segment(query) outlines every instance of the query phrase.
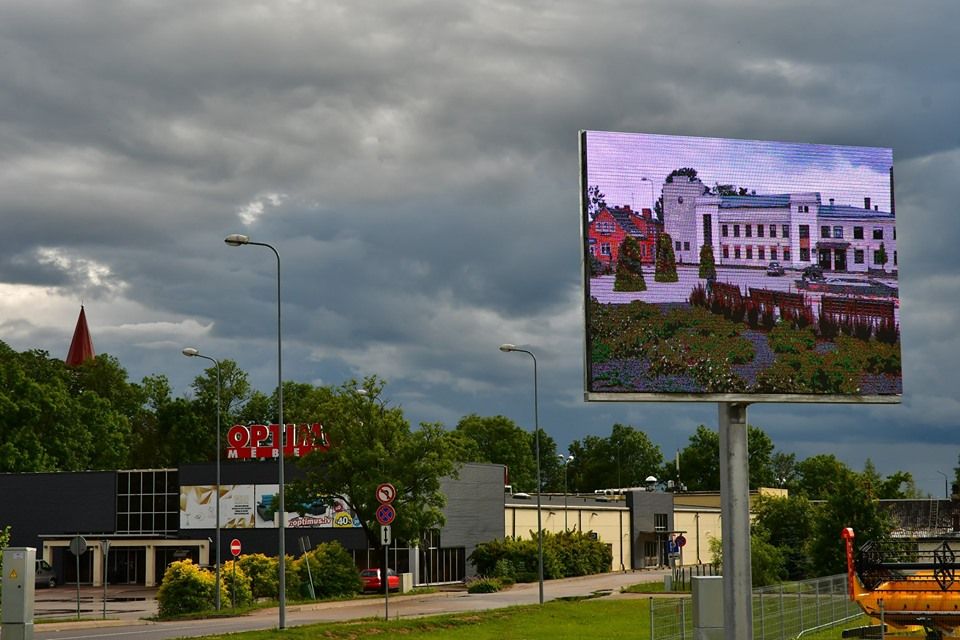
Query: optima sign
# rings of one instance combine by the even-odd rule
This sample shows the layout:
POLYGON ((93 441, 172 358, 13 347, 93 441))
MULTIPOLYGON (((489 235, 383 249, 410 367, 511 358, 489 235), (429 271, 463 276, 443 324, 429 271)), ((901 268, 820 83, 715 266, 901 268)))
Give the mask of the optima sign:
MULTIPOLYGON (((278 424, 263 425, 259 424, 246 425, 238 424, 231 427, 227 434, 228 449, 227 450, 227 459, 245 459, 278 458, 281 452, 275 444, 279 442, 280 429, 278 424)), ((314 450, 329 450, 330 445, 321 423, 311 424, 285 424, 284 457, 300 457, 314 450)))

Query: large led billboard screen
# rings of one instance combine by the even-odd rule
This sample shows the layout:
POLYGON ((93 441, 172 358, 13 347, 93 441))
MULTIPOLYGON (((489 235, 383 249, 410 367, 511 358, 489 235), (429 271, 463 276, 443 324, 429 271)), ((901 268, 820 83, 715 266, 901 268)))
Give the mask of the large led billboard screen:
POLYGON ((891 149, 594 131, 581 131, 581 219, 586 323, 585 380, 587 400, 655 400, 757 402, 899 402, 902 392, 898 263, 891 149))

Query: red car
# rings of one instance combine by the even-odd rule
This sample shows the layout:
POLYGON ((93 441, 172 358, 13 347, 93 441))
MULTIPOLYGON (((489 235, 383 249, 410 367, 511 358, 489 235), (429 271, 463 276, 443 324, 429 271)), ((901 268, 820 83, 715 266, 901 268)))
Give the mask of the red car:
MULTIPOLYGON (((364 591, 383 591, 382 574, 381 569, 377 568, 370 568, 361 571, 361 577, 364 591)), ((400 579, 397 573, 392 569, 387 569, 387 579, 389 588, 392 592, 400 589, 400 579)))

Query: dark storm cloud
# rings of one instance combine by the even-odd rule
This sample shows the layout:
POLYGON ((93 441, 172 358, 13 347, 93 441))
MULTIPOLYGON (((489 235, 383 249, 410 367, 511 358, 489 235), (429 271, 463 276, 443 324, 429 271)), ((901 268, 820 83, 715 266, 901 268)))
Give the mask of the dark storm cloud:
POLYGON ((0 217, 0 286, 18 286, 27 300, 42 288, 63 300, 50 314, 74 308, 57 333, 45 319, 5 305, 0 324, 13 347, 65 351, 78 301, 86 295, 95 344, 119 357, 134 378, 163 372, 182 392, 197 371, 178 354, 185 341, 238 362, 265 391, 274 385, 275 262, 265 248, 224 246, 223 236, 236 231, 278 246, 283 260, 285 367, 287 378, 338 383, 351 376, 378 373, 391 380, 388 392, 414 420, 454 422, 467 412, 502 413, 530 423, 530 362, 495 348, 507 341, 532 345, 541 365, 542 421, 561 445, 624 421, 647 429, 666 452, 684 444, 697 423, 716 424, 715 405, 582 403, 577 129, 616 130, 894 147, 903 321, 905 399, 903 407, 762 407, 750 414, 786 450, 825 451, 839 432, 844 443, 868 439, 950 445, 958 423, 954 388, 943 374, 960 355, 960 345, 950 331, 959 309, 953 179, 960 164, 960 132, 952 122, 960 108, 954 33, 960 6, 947 0, 915 6, 871 3, 667 2, 414 2, 400 3, 279 1, 265 3, 6 2, 0 8, 0 217))

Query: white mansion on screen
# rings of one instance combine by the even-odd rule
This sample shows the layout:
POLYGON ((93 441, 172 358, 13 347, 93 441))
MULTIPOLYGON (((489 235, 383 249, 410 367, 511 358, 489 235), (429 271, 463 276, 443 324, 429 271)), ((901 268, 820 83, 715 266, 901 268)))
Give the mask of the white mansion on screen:
POLYGON ((895 216, 893 212, 879 211, 866 196, 862 207, 821 201, 821 194, 816 192, 767 195, 712 195, 698 178, 674 176, 671 182, 663 184, 663 230, 672 237, 677 263, 697 264, 700 259, 700 247, 706 244, 712 245, 716 265, 763 267, 771 261, 778 261, 786 267, 800 269, 813 264, 819 264, 824 271, 847 272, 883 271, 894 274, 898 271, 896 244, 895 216))

